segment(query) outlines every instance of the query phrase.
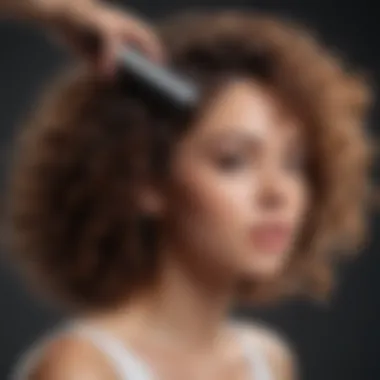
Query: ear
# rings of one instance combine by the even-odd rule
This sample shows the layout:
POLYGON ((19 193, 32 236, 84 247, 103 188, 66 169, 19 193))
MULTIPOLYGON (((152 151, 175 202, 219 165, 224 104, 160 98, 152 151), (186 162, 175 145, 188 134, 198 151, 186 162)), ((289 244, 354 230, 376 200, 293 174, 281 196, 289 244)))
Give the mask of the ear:
POLYGON ((163 192, 158 189, 158 187, 152 185, 148 185, 144 185, 139 187, 137 191, 136 198, 137 198, 138 206, 142 214, 147 216, 156 217, 160 217, 164 214, 165 210, 165 202, 163 192))

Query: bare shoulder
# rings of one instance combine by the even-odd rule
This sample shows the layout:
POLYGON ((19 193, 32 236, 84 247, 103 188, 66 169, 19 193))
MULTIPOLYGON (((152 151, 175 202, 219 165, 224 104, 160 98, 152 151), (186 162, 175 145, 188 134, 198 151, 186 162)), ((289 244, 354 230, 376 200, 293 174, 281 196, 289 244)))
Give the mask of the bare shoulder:
POLYGON ((293 350, 288 340, 278 332, 262 324, 239 323, 238 326, 244 336, 256 346, 261 348, 265 356, 268 360, 274 375, 276 379, 293 380, 297 378, 296 358, 293 350))
MULTIPOLYGON (((21 376, 22 380, 93 380, 116 379, 115 374, 107 361, 106 357, 89 342, 74 336, 66 336, 62 337, 58 337, 50 342, 43 348, 43 352, 39 355, 37 360, 33 360, 30 367, 27 369, 27 373, 21 376)), ((33 358, 33 352, 31 358, 33 358)))

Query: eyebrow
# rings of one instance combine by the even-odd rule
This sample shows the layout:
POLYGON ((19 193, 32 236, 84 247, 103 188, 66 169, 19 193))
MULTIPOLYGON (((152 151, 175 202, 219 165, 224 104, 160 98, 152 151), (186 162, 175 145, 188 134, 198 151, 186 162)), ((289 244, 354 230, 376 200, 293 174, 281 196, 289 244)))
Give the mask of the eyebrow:
POLYGON ((213 134, 213 135, 206 138, 205 139, 206 144, 214 144, 218 143, 222 140, 230 140, 242 142, 250 142, 257 143, 257 141, 261 139, 261 137, 259 133, 250 131, 245 131, 230 130, 226 131, 220 132, 213 134))

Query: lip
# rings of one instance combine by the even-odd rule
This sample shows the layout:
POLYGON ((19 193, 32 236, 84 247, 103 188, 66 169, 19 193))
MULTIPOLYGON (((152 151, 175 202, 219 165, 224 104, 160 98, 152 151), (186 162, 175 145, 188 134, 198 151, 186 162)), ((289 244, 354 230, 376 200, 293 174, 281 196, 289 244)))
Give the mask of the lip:
POLYGON ((292 231, 291 227, 288 223, 280 222, 271 222, 269 223, 262 223, 256 225, 250 229, 250 238, 255 248, 259 249, 261 251, 269 253, 280 253, 285 249, 288 244, 290 240, 292 231))

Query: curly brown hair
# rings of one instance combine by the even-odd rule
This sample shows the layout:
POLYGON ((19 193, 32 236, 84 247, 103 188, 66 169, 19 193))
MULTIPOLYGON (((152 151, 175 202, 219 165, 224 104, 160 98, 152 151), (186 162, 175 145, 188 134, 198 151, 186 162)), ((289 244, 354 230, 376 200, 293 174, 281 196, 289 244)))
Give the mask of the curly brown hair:
MULTIPOLYGON (((42 290, 73 306, 96 309, 116 304, 153 278, 157 268, 157 257, 146 247, 141 220, 133 195, 137 183, 149 174, 161 180, 166 176, 170 153, 188 124, 173 115, 155 110, 115 84, 97 79, 86 71, 76 70, 55 83, 22 134, 12 173, 10 206, 13 252, 42 290)), ((311 155, 310 178, 314 192, 313 206, 299 246, 285 279, 292 287, 277 284, 277 289, 298 290, 317 295, 325 293, 330 287, 333 258, 358 246, 364 233, 370 157, 369 142, 363 127, 371 98, 366 82, 329 52, 301 27, 261 14, 224 11, 182 14, 168 19, 158 28, 173 66, 189 74, 208 87, 235 74, 244 75, 264 81, 278 92, 301 117, 309 138, 309 150, 311 155)))

